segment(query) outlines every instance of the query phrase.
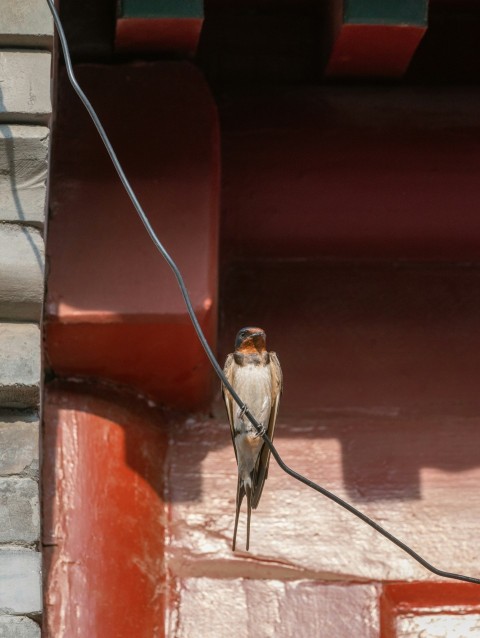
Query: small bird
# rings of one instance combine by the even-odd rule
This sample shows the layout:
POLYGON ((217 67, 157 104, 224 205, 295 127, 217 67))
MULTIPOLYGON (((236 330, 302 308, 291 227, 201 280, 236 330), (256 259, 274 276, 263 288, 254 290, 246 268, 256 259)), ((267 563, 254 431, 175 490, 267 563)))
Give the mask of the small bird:
POLYGON ((246 327, 238 332, 235 343, 235 352, 228 355, 224 367, 225 376, 263 429, 259 434, 234 400, 226 387, 222 384, 222 394, 225 402, 238 468, 238 474, 235 521, 232 550, 235 551, 238 522, 241 505, 245 494, 247 498, 247 530, 246 549, 249 550, 251 509, 257 509, 268 472, 270 450, 263 440, 261 433, 265 431, 272 440, 282 389, 282 373, 277 354, 266 351, 266 334, 262 329, 255 327, 246 327))

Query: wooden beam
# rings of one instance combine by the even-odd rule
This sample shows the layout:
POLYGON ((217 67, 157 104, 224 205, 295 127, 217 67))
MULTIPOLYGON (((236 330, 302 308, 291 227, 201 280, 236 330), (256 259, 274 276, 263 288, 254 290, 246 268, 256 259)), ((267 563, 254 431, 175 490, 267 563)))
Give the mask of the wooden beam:
POLYGON ((401 77, 405 72, 428 26, 428 0, 408 0, 403 2, 397 0, 387 3, 376 0, 342 0, 333 3, 332 20, 333 44, 325 75, 333 77, 401 77))
POLYGON ((183 55, 193 55, 197 47, 204 19, 203 0, 184 0, 180 3, 175 0, 122 0, 120 7, 120 14, 117 20, 115 44, 117 51, 126 52, 171 52, 183 55))

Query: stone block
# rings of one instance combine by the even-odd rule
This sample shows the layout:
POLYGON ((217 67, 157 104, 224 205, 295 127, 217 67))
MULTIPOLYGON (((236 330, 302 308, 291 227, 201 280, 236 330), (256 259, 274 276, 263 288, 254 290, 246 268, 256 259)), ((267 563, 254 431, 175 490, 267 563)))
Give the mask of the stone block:
POLYGON ((53 20, 46 0, 7 0, 2 3, 0 15, 0 47, 7 47, 21 46, 26 47, 51 47, 53 40, 53 20))
POLYGON ((0 479, 0 543, 33 543, 39 539, 40 529, 39 501, 38 486, 37 482, 29 478, 9 477, 0 479))
POLYGON ((40 379, 41 371, 41 337, 38 325, 30 323, 0 323, 0 351, 2 355, 0 361, 0 406, 4 407, 23 408, 37 407, 39 400, 40 379))
POLYGON ((41 553, 25 550, 1 549, 0 554, 0 614, 39 614, 42 610, 41 575, 41 553))
POLYGON ((39 625, 28 617, 8 616, 0 616, 0 638, 40 638, 41 634, 41 630, 39 625))
POLYGON ((26 51, 5 50, 0 52, 0 76, 2 80, 0 87, 0 122, 47 122, 51 113, 50 77, 51 53, 44 51, 26 51))
POLYGON ((27 415, 14 412, 0 413, 0 475, 23 474, 38 479, 39 453, 39 422, 38 415, 34 413, 27 415))
POLYGON ((295 636, 349 638, 353 636, 364 638, 379 638, 379 609, 378 600, 379 588, 373 585, 352 585, 348 587, 311 582, 304 580, 287 582, 278 580, 220 579, 198 578, 179 582, 174 622, 171 629, 176 638, 188 638, 195 635, 204 638, 229 638, 235 626, 235 638, 249 638, 254 635, 258 638, 288 638, 295 636))
POLYGON ((14 125, 2 124, 0 128, 0 221, 15 221, 38 225, 42 225, 44 220, 46 199, 46 184, 48 165, 49 135, 49 129, 45 127, 32 125, 14 125))
POLYGON ((0 319, 40 321, 41 316, 44 288, 44 244, 41 232, 34 228, 13 224, 0 224, 0 319))

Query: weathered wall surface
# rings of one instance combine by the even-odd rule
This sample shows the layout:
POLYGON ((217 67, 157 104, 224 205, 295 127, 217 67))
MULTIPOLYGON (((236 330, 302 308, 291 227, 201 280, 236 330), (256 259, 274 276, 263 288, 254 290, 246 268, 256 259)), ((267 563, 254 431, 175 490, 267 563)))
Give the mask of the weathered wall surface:
POLYGON ((38 638, 41 633, 39 621, 42 610, 40 534, 40 505, 38 481, 39 453, 39 425, 41 370, 41 321, 44 285, 44 227, 49 140, 49 119, 51 111, 51 55, 49 50, 53 40, 53 27, 47 4, 42 0, 5 0, 0 11, 0 179, 0 509, 0 637, 5 638, 38 638))

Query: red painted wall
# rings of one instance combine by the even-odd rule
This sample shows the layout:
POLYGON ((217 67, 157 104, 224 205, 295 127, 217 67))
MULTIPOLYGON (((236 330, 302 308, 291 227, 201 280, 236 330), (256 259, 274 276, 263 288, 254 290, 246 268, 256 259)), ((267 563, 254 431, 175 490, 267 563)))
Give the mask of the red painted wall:
MULTIPOLYGON (((294 89, 220 97, 222 134, 221 270, 218 276, 219 148, 215 106, 198 72, 182 64, 171 66, 157 92, 152 67, 84 68, 79 73, 95 98, 144 203, 184 272, 209 338, 215 343, 217 277, 221 284, 219 356, 230 353, 237 328, 254 322, 267 330, 269 347, 278 351, 286 377, 276 441, 288 464, 346 497, 442 568, 477 574, 475 535, 478 525, 478 396, 477 327, 480 314, 477 267, 447 262, 476 260, 480 244, 478 164, 477 92, 380 89, 294 89)), ((236 629, 239 636, 289 636, 300 627, 309 635, 401 638, 403 616, 424 617, 436 606, 447 624, 451 612, 477 622, 476 588, 430 583, 430 575, 362 525, 272 467, 260 508, 253 515, 251 553, 231 552, 236 466, 222 405, 212 402, 210 371, 188 323, 173 277, 156 254, 120 189, 106 157, 74 99, 65 93, 60 101, 52 186, 46 348, 54 375, 91 378, 87 383, 55 382, 46 390, 44 539, 50 563, 46 581, 47 631, 56 638, 155 636, 221 638, 236 629), (170 421, 142 397, 193 410, 209 406, 214 416, 177 416, 170 421), (108 387, 104 380, 127 383, 131 389, 108 387)))
POLYGON ((271 258, 279 259, 300 258, 443 260, 477 260, 480 255, 480 218, 478 214, 480 183, 476 176, 480 170, 480 132, 477 113, 480 107, 480 94, 476 89, 370 88, 315 87, 272 91, 233 93, 221 105, 223 163, 222 244, 228 259, 271 258))

